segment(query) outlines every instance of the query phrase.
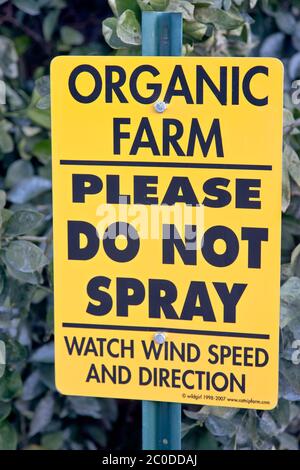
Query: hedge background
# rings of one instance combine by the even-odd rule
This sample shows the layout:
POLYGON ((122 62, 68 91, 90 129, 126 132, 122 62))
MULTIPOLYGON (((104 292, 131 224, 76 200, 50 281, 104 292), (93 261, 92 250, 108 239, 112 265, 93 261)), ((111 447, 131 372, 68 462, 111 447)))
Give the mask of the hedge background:
POLYGON ((52 57, 61 54, 140 54, 140 10, 155 10, 182 11, 184 20, 184 55, 250 55, 275 56, 282 59, 286 67, 283 164, 282 277, 281 297, 282 301, 281 330, 280 400, 277 408, 271 412, 210 407, 184 407, 183 426, 183 447, 190 449, 298 449, 300 433, 300 366, 292 363, 293 341, 300 338, 300 172, 300 107, 292 103, 292 93, 297 99, 297 91, 291 83, 300 77, 300 1, 280 0, 108 0, 76 1, 52 0, 0 0, 0 78, 6 82, 7 102, 0 107, 0 338, 6 342, 8 365, 4 376, 0 380, 0 449, 96 449, 100 448, 135 449, 140 447, 140 403, 136 402, 62 396, 56 391, 53 380, 53 309, 52 286, 51 167, 49 90, 49 63, 52 57))

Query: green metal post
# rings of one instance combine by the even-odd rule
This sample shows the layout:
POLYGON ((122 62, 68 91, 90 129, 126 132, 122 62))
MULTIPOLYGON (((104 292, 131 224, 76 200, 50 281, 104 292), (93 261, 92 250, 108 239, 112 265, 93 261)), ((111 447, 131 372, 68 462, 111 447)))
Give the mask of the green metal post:
MULTIPOLYGON (((143 450, 181 450, 181 405, 176 403, 143 401, 143 411, 142 415, 143 423, 142 429, 143 437, 143 450)), ((182 52, 182 16, 180 13, 164 12, 143 12, 142 17, 142 55, 147 56, 181 56, 182 52)))

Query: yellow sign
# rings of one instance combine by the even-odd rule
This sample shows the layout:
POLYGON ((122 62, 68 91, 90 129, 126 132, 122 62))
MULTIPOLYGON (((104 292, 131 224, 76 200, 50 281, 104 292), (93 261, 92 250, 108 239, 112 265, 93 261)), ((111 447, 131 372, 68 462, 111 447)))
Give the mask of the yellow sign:
POLYGON ((281 182, 282 112, 283 71, 281 63, 275 59, 253 58, 103 57, 68 57, 55 58, 51 66, 53 154, 55 328, 56 386, 62 394, 137 399, 262 409, 272 409, 277 403, 278 373, 281 182))

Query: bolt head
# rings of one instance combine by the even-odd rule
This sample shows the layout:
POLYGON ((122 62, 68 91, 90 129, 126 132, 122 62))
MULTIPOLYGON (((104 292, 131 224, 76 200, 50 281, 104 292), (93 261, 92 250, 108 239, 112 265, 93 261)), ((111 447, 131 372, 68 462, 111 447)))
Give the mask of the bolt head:
POLYGON ((154 335, 154 339, 157 344, 163 344, 165 342, 166 338, 166 337, 165 333, 159 332, 154 335))
POLYGON ((157 112, 161 113, 165 111, 167 107, 167 104, 163 101, 159 101, 155 103, 154 107, 157 112))

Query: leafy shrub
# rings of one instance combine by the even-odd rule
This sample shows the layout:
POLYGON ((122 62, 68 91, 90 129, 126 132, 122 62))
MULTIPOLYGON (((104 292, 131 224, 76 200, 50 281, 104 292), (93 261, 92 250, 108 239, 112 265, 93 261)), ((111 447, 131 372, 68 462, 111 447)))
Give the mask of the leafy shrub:
POLYGON ((87 5, 78 1, 66 3, 62 0, 0 0, 0 79, 5 81, 7 89, 7 103, 0 106, 0 218, 1 234, 0 269, 0 338, 6 342, 8 363, 5 375, 0 381, 0 449, 35 448, 58 449, 62 448, 81 449, 105 448, 108 444, 115 449, 130 446, 125 427, 132 421, 138 435, 140 425, 135 404, 102 399, 60 396, 53 384, 53 327, 50 132, 49 105, 49 61, 57 54, 140 54, 141 36, 141 10, 168 11, 181 11, 184 19, 184 38, 183 55, 270 55, 282 58, 286 66, 286 82, 283 166, 282 301, 281 336, 280 402, 274 411, 262 411, 209 407, 185 407, 183 428, 185 448, 295 449, 299 448, 300 418, 300 367, 292 363, 293 343, 300 335, 300 166, 299 162, 300 142, 300 111, 292 102, 292 81, 300 77, 300 2, 268 0, 109 0, 112 16, 105 1, 92 1, 87 5), (99 35, 102 18, 102 30, 107 46, 99 35), (122 432, 115 432, 122 420, 122 432))

